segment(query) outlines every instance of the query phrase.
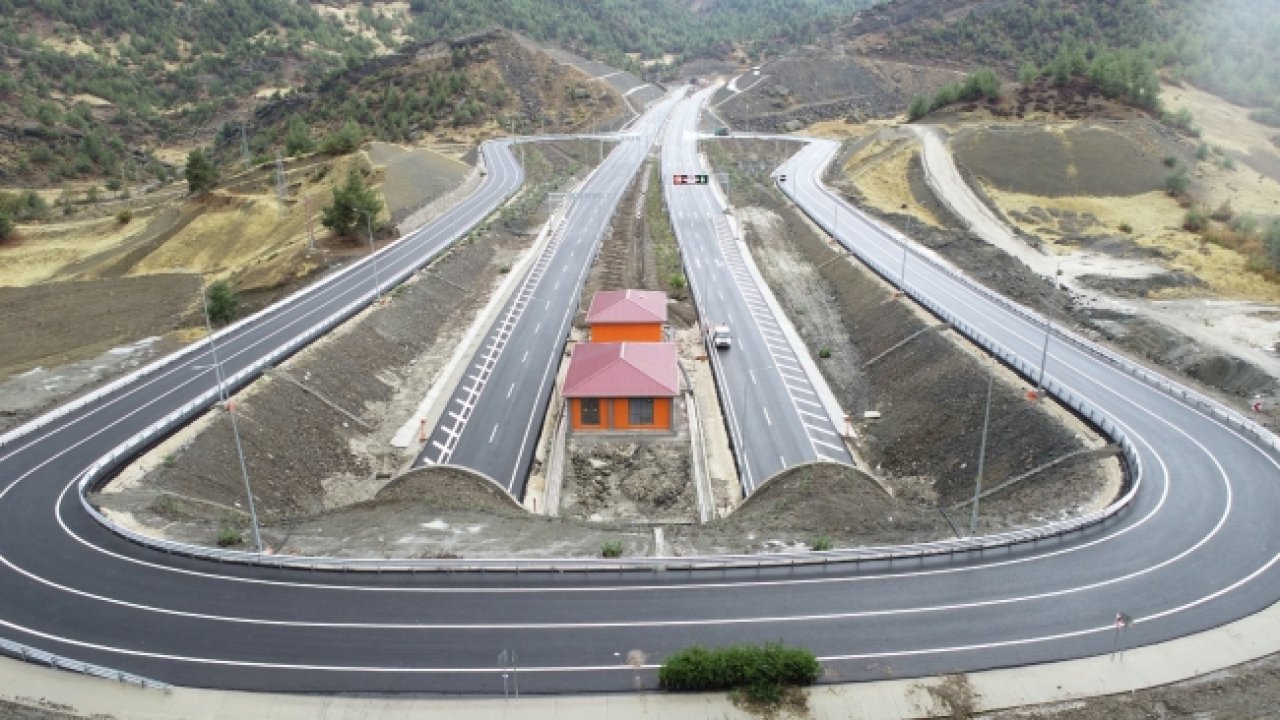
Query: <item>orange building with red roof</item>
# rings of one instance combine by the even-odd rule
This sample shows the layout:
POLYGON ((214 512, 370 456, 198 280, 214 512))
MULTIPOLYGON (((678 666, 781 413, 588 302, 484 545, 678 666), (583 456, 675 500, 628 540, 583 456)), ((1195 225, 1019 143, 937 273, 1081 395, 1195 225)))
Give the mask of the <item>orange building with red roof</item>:
POLYGON ((676 346, 672 343, 658 342, 594 342, 576 344, 570 357, 563 394, 570 404, 571 425, 575 431, 642 430, 669 431, 673 423, 673 400, 679 393, 679 375, 676 346))
POLYGON ((602 291, 595 294, 586 317, 586 322, 590 329, 590 341, 595 343, 606 342, 660 342, 664 339, 663 332, 667 317, 667 300, 665 292, 629 289, 628 290, 602 291))

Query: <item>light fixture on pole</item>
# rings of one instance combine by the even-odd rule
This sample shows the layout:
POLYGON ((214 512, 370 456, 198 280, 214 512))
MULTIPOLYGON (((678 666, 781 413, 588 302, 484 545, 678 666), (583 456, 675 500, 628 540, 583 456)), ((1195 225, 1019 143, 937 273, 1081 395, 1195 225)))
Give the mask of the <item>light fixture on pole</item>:
POLYGON ((371 223, 371 214, 366 210, 359 211, 365 216, 372 263, 375 279, 375 287, 378 300, 381 302, 382 288, 373 238, 371 223))
POLYGON ((1053 279, 1053 286, 1048 299, 1045 317, 1045 334, 1037 382, 1036 397, 1039 398, 1043 396, 1043 392, 1049 342, 1052 331, 1053 301, 1055 297, 1062 270, 1058 268, 1053 279))
POLYGON ((975 483, 975 491, 971 516, 970 533, 971 538, 976 534, 976 529, 983 478, 985 461, 985 450, 987 442, 991 403, 994 378, 994 368, 990 368, 983 423, 977 472, 975 483))
POLYGON ((199 278, 203 312, 207 331, 209 348, 217 382, 220 403, 229 416, 241 472, 245 487, 256 551, 262 554, 263 548, 254 499, 235 412, 232 404, 228 400, 225 383, 216 348, 209 310, 209 301, 202 273, 196 272, 199 278))

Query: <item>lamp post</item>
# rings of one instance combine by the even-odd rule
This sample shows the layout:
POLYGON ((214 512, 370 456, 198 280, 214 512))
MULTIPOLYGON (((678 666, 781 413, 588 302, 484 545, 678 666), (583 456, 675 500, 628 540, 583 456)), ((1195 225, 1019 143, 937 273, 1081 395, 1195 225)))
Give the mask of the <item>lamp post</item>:
POLYGON ((1037 382, 1036 397, 1041 397, 1043 392, 1047 359, 1047 352, 1052 329, 1053 302, 1060 281, 1061 271, 1060 266, 1056 271, 1052 282, 1053 286, 1047 304, 1045 319, 1045 334, 1037 382))
POLYGON ((202 273, 196 272, 199 278, 203 312, 207 331, 209 348, 217 382, 220 401, 229 416, 242 477, 245 485, 248 508, 250 515, 256 552, 262 553, 263 549, 254 499, 235 412, 233 406, 228 401, 224 379, 217 353, 209 310, 208 297, 202 273))
POLYGON ((381 301, 382 288, 376 255, 371 225, 371 214, 366 210, 359 210, 365 217, 373 269, 375 278, 375 287, 377 296, 377 300, 381 301))
POLYGON ((987 441, 992 394, 994 378, 994 367, 989 372, 989 377, 981 438, 980 449, 975 485, 975 491, 971 516, 970 533, 971 537, 975 535, 983 480, 985 457, 985 450, 987 441))

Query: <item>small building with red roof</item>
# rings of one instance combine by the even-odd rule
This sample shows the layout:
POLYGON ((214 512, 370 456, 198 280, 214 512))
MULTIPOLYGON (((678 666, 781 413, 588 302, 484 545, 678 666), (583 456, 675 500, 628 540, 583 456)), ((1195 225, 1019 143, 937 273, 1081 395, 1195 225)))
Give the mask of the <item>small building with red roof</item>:
POLYGON ((571 425, 574 431, 671 430, 673 425, 673 399, 680 393, 676 344, 663 342, 594 342, 576 344, 570 357, 563 393, 570 404, 571 425))
POLYGON ((656 291, 628 289, 597 292, 594 296, 586 317, 586 322, 590 329, 590 341, 595 343, 614 342, 661 342, 663 338, 663 327, 667 320, 667 298, 664 292, 656 291))

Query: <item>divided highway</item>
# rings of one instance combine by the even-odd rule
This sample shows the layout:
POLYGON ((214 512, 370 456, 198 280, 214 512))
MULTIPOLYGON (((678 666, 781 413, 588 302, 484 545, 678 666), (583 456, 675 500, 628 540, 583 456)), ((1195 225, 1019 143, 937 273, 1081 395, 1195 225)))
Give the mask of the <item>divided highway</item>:
MULTIPOLYGON (((1247 434, 1150 385, 1081 346, 1056 336, 1049 349, 1049 377, 1055 390, 1088 399, 1131 440, 1141 464, 1139 491, 1130 506, 1108 522, 1062 537, 991 550, 821 565, 582 571, 363 573, 219 563, 168 555, 127 542, 88 517, 76 496, 75 478, 89 463, 132 433, 213 385, 200 350, 20 437, 6 437, 0 460, 0 636, 64 655, 183 685, 274 691, 501 694, 504 650, 516 651, 521 692, 630 691, 636 676, 653 688, 655 666, 667 653, 695 642, 708 645, 779 640, 808 647, 822 658, 832 681, 911 676, 1014 665, 1111 652, 1116 612, 1134 617, 1125 642, 1141 645, 1219 625, 1265 607, 1280 597, 1280 535, 1271 529, 1280 505, 1280 470, 1271 455, 1247 434), (649 658, 639 671, 625 663, 632 649, 649 658)), ((1038 363, 1042 331, 1034 321, 912 252, 906 274, 913 291, 1032 364, 1038 363)), ((243 364, 297 332, 288 324, 331 312, 324 299, 343 288, 361 303, 373 297, 372 269, 364 266, 290 300, 226 335, 227 362, 243 364)), ((830 216, 836 202, 814 179, 833 146, 815 142, 787 166, 789 192, 816 217, 830 216)), ((880 266, 902 258, 894 237, 839 206, 841 239, 880 266)), ((489 201, 468 201, 472 213, 493 207, 519 177, 504 144, 487 147, 489 201)), ((752 320, 734 315, 738 354, 752 320)), ((698 99, 681 102, 674 116, 687 119, 698 99)), ((708 305, 708 312, 738 313, 733 307, 708 305)), ((688 255, 714 267, 715 255, 688 255)), ((702 211, 675 203, 676 214, 702 211)), ((443 226, 433 225, 421 237, 435 237, 443 226)))
POLYGON ((728 325, 733 337, 731 350, 709 351, 745 494, 753 493, 759 484, 788 467, 821 460, 852 464, 851 457, 822 399, 831 395, 822 376, 806 373, 806 364, 812 367, 803 347, 793 347, 766 296, 768 289, 749 266, 751 260, 735 236, 710 185, 672 185, 672 175, 706 173, 698 156, 698 121, 702 102, 716 89, 712 87, 681 103, 673 114, 662 153, 663 183, 671 221, 681 248, 684 265, 703 323, 728 325))
POLYGON ((603 235, 622 196, 647 155, 675 99, 668 98, 656 103, 640 118, 574 196, 569 197, 564 218, 552 231, 549 241, 502 310, 469 364, 464 380, 458 385, 416 463, 420 465, 448 464, 470 468, 490 478, 519 500, 522 495, 573 318, 577 311, 580 292, 603 235))

